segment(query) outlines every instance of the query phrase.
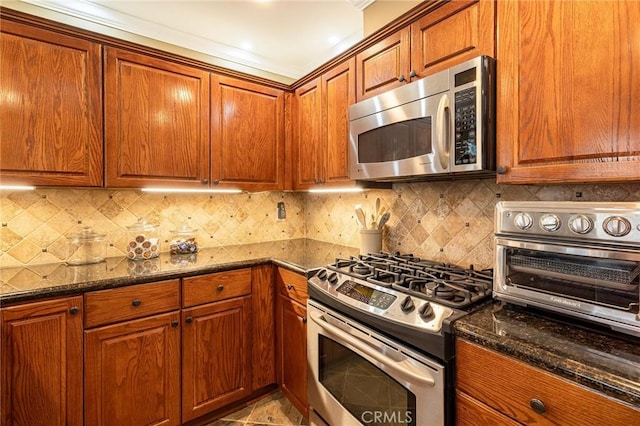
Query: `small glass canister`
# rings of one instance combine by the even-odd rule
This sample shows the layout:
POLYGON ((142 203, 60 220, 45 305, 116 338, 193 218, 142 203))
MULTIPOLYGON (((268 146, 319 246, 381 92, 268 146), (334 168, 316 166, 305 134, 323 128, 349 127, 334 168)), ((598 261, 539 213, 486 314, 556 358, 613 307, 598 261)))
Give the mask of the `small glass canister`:
POLYGON ((159 234, 157 226, 148 222, 145 218, 140 218, 136 224, 127 227, 129 237, 126 249, 126 255, 129 260, 141 260, 154 258, 159 256, 160 252, 159 234))
POLYGON ((170 241, 170 252, 172 255, 191 254, 198 252, 198 246, 195 234, 196 230, 192 228, 185 222, 180 228, 171 231, 172 233, 172 237, 170 241))
POLYGON ((67 259, 66 263, 70 265, 82 265, 102 262, 105 258, 106 250, 106 243, 104 240, 104 235, 95 233, 90 227, 84 227, 76 234, 71 236, 68 241, 67 248, 67 259))

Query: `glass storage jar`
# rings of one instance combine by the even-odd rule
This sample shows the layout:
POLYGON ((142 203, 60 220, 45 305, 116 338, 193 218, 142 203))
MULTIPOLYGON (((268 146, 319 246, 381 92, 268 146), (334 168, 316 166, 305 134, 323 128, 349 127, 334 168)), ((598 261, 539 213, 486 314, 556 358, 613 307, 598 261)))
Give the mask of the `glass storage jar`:
POLYGON ((105 258, 106 250, 106 243, 104 240, 104 235, 95 233, 91 227, 83 227, 78 233, 73 235, 68 239, 67 250, 66 263, 70 265, 82 265, 102 262, 105 258))
POLYGON ((195 234, 196 230, 192 228, 185 222, 180 228, 171 231, 172 235, 170 242, 170 252, 172 255, 181 254, 190 254, 198 252, 198 246, 195 234))
POLYGON ((127 227, 129 236, 126 251, 127 258, 131 260, 141 260, 154 258, 159 256, 160 250, 159 232, 157 226, 148 222, 145 218, 141 218, 133 225, 127 227))

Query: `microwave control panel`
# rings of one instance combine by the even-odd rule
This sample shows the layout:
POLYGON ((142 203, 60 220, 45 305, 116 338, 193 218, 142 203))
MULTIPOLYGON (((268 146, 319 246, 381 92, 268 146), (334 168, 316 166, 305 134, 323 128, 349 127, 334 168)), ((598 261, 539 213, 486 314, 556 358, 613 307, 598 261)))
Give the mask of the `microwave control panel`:
POLYGON ((477 161, 477 145, 476 120, 477 116, 476 105, 476 96, 477 90, 475 86, 455 93, 455 165, 460 165, 475 164, 477 161))

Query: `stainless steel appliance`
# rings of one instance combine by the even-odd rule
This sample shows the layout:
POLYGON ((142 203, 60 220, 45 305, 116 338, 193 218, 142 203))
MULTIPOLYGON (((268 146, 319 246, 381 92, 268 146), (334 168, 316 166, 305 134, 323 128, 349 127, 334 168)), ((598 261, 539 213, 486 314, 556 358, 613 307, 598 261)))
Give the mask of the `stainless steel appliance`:
POLYGON ((495 173, 495 60, 486 56, 481 56, 353 105, 349 107, 350 133, 350 178, 356 180, 380 181, 419 180, 447 177, 475 177, 495 173))
POLYGON ((640 203, 580 202, 501 202, 496 205, 496 265, 494 281, 494 296, 498 299, 520 305, 540 308, 567 316, 583 319, 632 335, 640 336, 640 203))
POLYGON ((450 325, 473 307, 491 298, 492 270, 477 271, 420 259, 410 255, 379 253, 342 259, 317 271, 309 278, 308 327, 309 397, 312 423, 338 426, 367 424, 378 425, 454 425, 454 338, 450 325))

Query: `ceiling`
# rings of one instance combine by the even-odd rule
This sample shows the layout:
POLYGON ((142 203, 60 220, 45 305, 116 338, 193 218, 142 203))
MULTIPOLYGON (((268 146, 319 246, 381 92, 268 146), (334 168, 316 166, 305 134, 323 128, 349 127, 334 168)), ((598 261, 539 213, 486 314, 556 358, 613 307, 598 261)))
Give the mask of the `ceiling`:
POLYGON ((36 9, 43 9, 140 36, 156 40, 227 61, 231 63, 276 75, 276 79, 287 83, 296 80, 360 41, 363 35, 363 9, 374 0, 202 0, 198 1, 162 0, 1 0, 2 5, 21 4, 36 9))

